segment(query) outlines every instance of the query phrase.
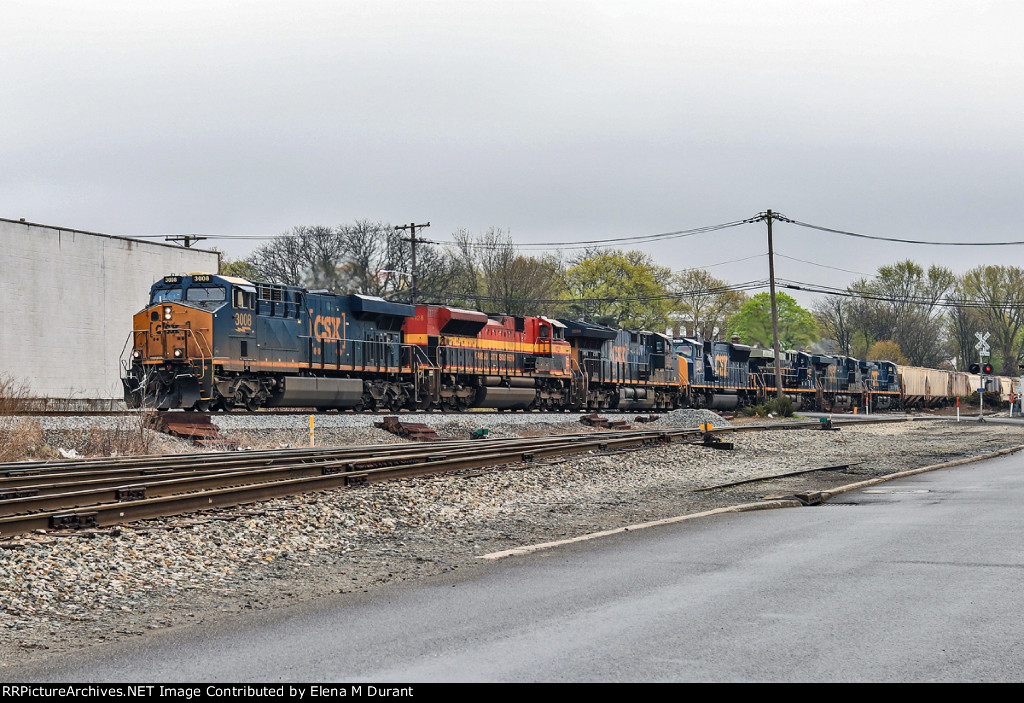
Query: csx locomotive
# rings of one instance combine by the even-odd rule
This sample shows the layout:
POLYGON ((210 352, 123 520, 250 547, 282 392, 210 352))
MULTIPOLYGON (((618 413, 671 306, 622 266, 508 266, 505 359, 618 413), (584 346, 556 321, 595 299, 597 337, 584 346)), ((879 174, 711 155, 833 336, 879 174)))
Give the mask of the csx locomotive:
MULTIPOLYGON (((356 294, 343 295, 204 273, 166 277, 152 285, 149 304, 135 316, 122 376, 128 406, 167 409, 222 410, 296 407, 361 410, 435 409, 455 411, 477 408, 505 410, 665 410, 684 406, 729 409, 759 403, 776 395, 773 352, 730 342, 670 337, 652 332, 615 329, 594 323, 534 316, 498 316, 446 306, 404 304, 356 294)), ((925 407, 946 404, 983 386, 1008 401, 1012 392, 1012 379, 983 378, 957 372, 899 366, 893 363, 789 351, 781 356, 783 392, 801 409, 925 407)))
POLYGON ((149 305, 135 316, 128 360, 122 373, 126 402, 132 407, 255 410, 262 407, 305 407, 364 410, 492 408, 498 410, 609 408, 646 410, 676 407, 680 402, 679 363, 667 336, 646 332, 628 332, 595 325, 573 324, 540 316, 489 316, 481 312, 436 305, 408 305, 356 294, 340 295, 219 275, 199 274, 165 277, 152 286, 149 305))

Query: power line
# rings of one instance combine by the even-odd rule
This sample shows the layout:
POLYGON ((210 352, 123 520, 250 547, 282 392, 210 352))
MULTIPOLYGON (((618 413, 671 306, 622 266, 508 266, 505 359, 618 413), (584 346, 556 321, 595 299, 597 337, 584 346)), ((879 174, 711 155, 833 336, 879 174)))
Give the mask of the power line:
POLYGON ((684 273, 689 271, 704 270, 710 268, 754 259, 767 257, 767 254, 763 253, 736 259, 700 266, 691 267, 677 270, 675 273, 684 273))
POLYGON ((790 260, 808 264, 819 267, 864 276, 870 278, 876 277, 876 274, 870 274, 821 264, 811 261, 785 255, 775 252, 776 256, 790 260))
POLYGON ((931 241, 884 237, 852 232, 815 225, 791 219, 775 213, 774 218, 780 221, 811 229, 846 236, 873 240, 909 244, 940 246, 1009 246, 1024 245, 1024 241, 982 242, 949 242, 931 241))
POLYGON ((517 248, 572 249, 600 248, 620 245, 624 243, 645 243, 686 237, 713 232, 759 221, 760 217, 752 217, 747 219, 683 230, 647 235, 564 242, 527 243, 513 244, 511 241, 507 243, 473 242, 468 241, 462 242, 443 240, 435 243, 458 247, 467 247, 479 249, 494 249, 512 246, 517 248))
POLYGON ((1018 303, 1003 303, 973 299, 952 299, 947 296, 936 298, 917 295, 899 296, 886 295, 867 291, 859 291, 839 288, 822 284, 806 283, 788 280, 784 280, 779 284, 784 288, 806 292, 876 301, 947 308, 988 309, 1013 310, 1024 309, 1024 302, 1018 303))
MULTIPOLYGON (((759 216, 746 219, 688 229, 645 235, 561 242, 527 243, 515 244, 511 242, 504 243, 459 242, 452 240, 435 241, 431 243, 457 247, 464 246, 475 248, 500 248, 511 245, 517 248, 563 248, 568 249, 591 248, 600 248, 606 246, 616 246, 626 243, 645 243, 686 237, 713 232, 759 221, 759 216)), ((188 236, 194 238, 200 237, 208 239, 271 240, 286 237, 299 237, 302 233, 284 232, 276 235, 189 234, 185 235, 153 234, 145 234, 129 235, 133 238, 141 239, 160 238, 174 236, 188 236)))
POLYGON ((477 302, 506 302, 512 300, 520 303, 537 304, 617 303, 638 302, 651 302, 673 300, 693 295, 718 294, 731 291, 742 291, 762 289, 767 285, 767 281, 762 280, 744 282, 739 284, 729 284, 711 288, 688 291, 676 291, 648 296, 573 297, 541 299, 477 295, 469 294, 462 292, 438 292, 436 296, 448 299, 456 299, 471 300, 477 302))

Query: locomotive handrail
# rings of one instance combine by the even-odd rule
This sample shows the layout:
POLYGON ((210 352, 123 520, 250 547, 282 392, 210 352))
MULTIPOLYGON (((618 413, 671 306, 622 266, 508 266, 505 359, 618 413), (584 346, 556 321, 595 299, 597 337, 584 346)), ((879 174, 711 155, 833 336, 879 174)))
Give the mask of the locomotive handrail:
MULTIPOLYGON (((200 353, 199 362, 200 360, 200 377, 205 378, 207 370, 207 363, 209 362, 212 371, 213 349, 202 333, 202 330, 194 330, 190 327, 178 328, 185 330, 188 336, 191 336, 196 346, 200 353), (206 344, 207 349, 209 356, 203 351, 202 343, 206 344)), ((211 400, 213 396, 206 398, 202 398, 201 394, 202 388, 202 384, 200 384, 200 398, 203 400, 211 400)), ((188 359, 190 364, 194 365, 194 361, 190 356, 188 359)), ((186 351, 187 349, 187 340, 186 342, 186 351)))
MULTIPOLYGON (((570 356, 570 362, 571 378, 570 385, 574 379, 578 383, 580 396, 579 401, 580 406, 585 405, 587 401, 589 377, 580 366, 577 360, 576 356, 570 356)), ((575 401, 575 398, 571 400, 575 401)))
POLYGON ((410 344, 402 344, 401 347, 410 350, 410 366, 414 369, 419 369, 420 364, 429 369, 436 369, 440 368, 430 360, 426 353, 420 345, 410 344))

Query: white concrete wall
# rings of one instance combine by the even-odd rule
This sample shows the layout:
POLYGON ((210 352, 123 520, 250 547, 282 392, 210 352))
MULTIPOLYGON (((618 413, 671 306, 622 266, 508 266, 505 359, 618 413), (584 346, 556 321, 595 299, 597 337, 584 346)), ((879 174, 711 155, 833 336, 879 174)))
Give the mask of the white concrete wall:
POLYGON ((122 397, 119 360, 132 326, 132 316, 147 304, 150 285, 164 275, 217 271, 218 255, 214 252, 0 219, 0 372, 27 384, 34 395, 51 398, 104 399, 122 397))

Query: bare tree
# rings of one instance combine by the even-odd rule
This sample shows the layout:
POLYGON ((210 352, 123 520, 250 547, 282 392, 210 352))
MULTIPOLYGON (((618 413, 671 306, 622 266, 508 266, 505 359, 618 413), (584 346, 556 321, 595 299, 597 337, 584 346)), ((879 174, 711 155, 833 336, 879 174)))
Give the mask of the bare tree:
POLYGON ((692 269, 678 274, 672 279, 679 302, 678 310, 672 317, 673 321, 678 321, 686 328, 687 335, 713 339, 718 338, 725 332, 726 320, 737 312, 748 297, 744 292, 730 290, 728 283, 709 274, 706 270, 692 269))
POLYGON ((851 321, 851 304, 850 299, 838 296, 827 296, 814 302, 813 311, 816 320, 825 336, 835 341, 841 354, 848 356, 852 356, 853 336, 854 331, 851 321))
POLYGON ((292 231, 283 233, 271 241, 259 246, 245 261, 250 264, 258 271, 260 279, 267 282, 289 285, 302 285, 307 275, 307 260, 303 248, 303 243, 299 234, 303 227, 294 227, 292 231))
POLYGON ((1024 269, 1006 266, 981 266, 967 272, 962 279, 965 292, 971 297, 983 304, 979 311, 988 329, 992 333, 993 345, 1000 355, 1003 374, 1015 375, 1019 373, 1018 364, 1024 350, 1024 340, 1021 335, 1024 330, 1024 269))
POLYGON ((949 269, 933 265, 926 271, 916 263, 906 259, 893 265, 880 267, 876 276, 871 279, 859 279, 847 289, 861 298, 859 303, 851 306, 850 316, 854 354, 866 355, 872 344, 882 340, 891 340, 898 344, 911 365, 935 367, 950 357, 950 349, 945 337, 946 323, 939 302, 954 285, 956 277, 949 269))
POLYGON ((463 229, 453 234, 456 244, 452 252, 457 272, 457 290, 453 292, 454 302, 482 309, 513 315, 539 314, 558 315, 562 306, 561 302, 553 302, 561 297, 563 288, 562 265, 555 255, 547 255, 540 258, 520 255, 507 231, 493 227, 477 236, 463 229))
MULTIPOLYGON (((262 280, 317 289, 322 288, 341 293, 354 292, 402 300, 410 299, 411 263, 411 245, 387 223, 359 220, 351 225, 340 225, 335 228, 323 226, 298 226, 261 246, 247 259, 262 280)), ((455 273, 454 263, 446 250, 423 243, 417 250, 417 280, 422 300, 437 299, 452 283, 455 273)))
POLYGON ((957 369, 964 370, 978 358, 977 351, 974 347, 976 343, 975 333, 985 330, 986 324, 984 316, 980 310, 973 306, 967 304, 970 300, 970 296, 965 288, 962 276, 952 291, 947 295, 947 299, 954 304, 948 310, 948 332, 954 351, 957 369))

